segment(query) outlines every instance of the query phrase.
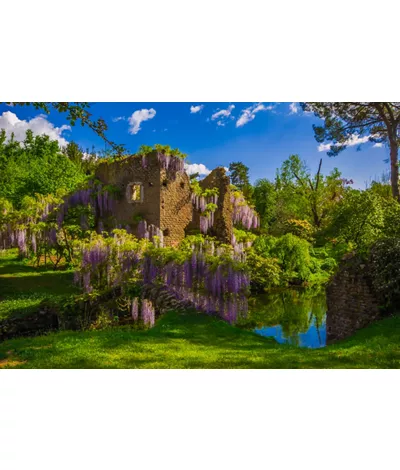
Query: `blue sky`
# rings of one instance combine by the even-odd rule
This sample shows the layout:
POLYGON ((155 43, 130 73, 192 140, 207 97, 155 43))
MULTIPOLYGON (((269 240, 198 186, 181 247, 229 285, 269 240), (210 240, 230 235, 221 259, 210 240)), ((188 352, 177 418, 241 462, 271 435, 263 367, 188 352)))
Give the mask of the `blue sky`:
MULTIPOLYGON (((312 115, 303 113, 297 103, 146 103, 93 103, 90 108, 94 118, 102 117, 109 125, 108 137, 115 142, 124 144, 129 151, 135 152, 140 145, 168 144, 187 153, 189 164, 203 164, 209 171, 217 166, 228 166, 231 161, 243 161, 249 168, 252 183, 259 178, 273 178, 282 161, 292 154, 297 154, 304 159, 312 170, 317 170, 319 158, 323 158, 323 172, 327 173, 336 166, 345 177, 354 179, 355 187, 365 188, 365 182, 389 170, 389 165, 383 161, 390 156, 386 147, 377 147, 368 142, 359 144, 355 135, 351 146, 335 158, 329 158, 325 151, 320 151, 312 130, 312 124, 322 122, 312 115)), ((104 149, 104 142, 89 129, 77 125, 68 130, 65 116, 53 111, 46 117, 32 108, 0 105, 0 127, 21 136, 28 127, 36 133, 48 133, 62 143, 73 140, 85 149, 94 146, 97 151, 104 149)))

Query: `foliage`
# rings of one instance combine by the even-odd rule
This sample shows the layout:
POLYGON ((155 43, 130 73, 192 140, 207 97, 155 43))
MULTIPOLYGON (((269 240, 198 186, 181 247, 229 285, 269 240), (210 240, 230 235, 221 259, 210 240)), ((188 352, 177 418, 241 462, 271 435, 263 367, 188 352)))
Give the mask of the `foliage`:
POLYGON ((348 143, 356 137, 367 136, 371 142, 380 143, 388 143, 390 148, 391 178, 392 195, 396 200, 400 199, 399 186, 398 151, 400 140, 400 103, 394 102, 310 102, 301 104, 304 111, 312 111, 317 116, 324 119, 323 126, 313 126, 317 142, 333 142, 327 155, 335 156, 345 149, 348 143))
POLYGON ((332 217, 331 222, 325 233, 326 237, 335 239, 343 243, 350 244, 359 251, 366 253, 371 245, 373 245, 378 239, 390 236, 400 235, 399 221, 400 219, 400 206, 396 201, 391 198, 381 197, 373 188, 363 191, 350 189, 346 191, 345 195, 332 212, 332 217))
POLYGON ((307 220, 289 219, 286 222, 286 232, 291 233, 312 243, 315 229, 307 220))
POLYGON ((85 152, 83 150, 80 146, 74 142, 69 142, 66 147, 61 150, 75 166, 79 168, 81 172, 87 175, 93 175, 98 161, 98 157, 94 151, 94 149, 90 154, 89 151, 85 152))
POLYGON ((181 152, 178 148, 173 149, 168 145, 156 144, 152 147, 147 145, 141 145, 137 153, 138 156, 145 156, 149 154, 154 151, 167 155, 168 155, 181 158, 181 159, 185 159, 188 155, 181 152))
POLYGON ((249 179, 249 168, 241 162, 233 162, 229 164, 229 173, 232 184, 241 190, 250 184, 249 179))
POLYGON ((249 250, 246 261, 251 275, 251 287, 252 291, 259 292, 280 284, 281 281, 282 271, 277 259, 271 258, 266 258, 259 255, 253 250, 249 250))
POLYGON ((336 267, 336 263, 329 253, 324 250, 320 250, 314 249, 310 243, 290 233, 288 233, 280 237, 275 237, 266 235, 260 236, 256 239, 253 245, 253 249, 256 254, 266 259, 276 259, 281 270, 279 285, 296 284, 321 284, 326 282, 336 267))
POLYGON ((255 208, 261 219, 261 228, 268 229, 276 222, 277 216, 277 211, 278 193, 274 183, 264 178, 256 181, 253 190, 253 199, 255 208))
POLYGON ((51 141, 48 136, 33 136, 32 130, 27 131, 25 141, 21 144, 11 138, 7 143, 5 131, 0 132, 0 176, 2 183, 0 187, 0 197, 8 199, 15 208, 20 208, 24 197, 36 194, 46 195, 72 191, 85 180, 86 176, 82 169, 65 156, 60 150, 57 141, 51 141))
POLYGON ((293 155, 283 162, 281 169, 277 172, 276 185, 280 200, 278 203, 279 217, 282 222, 292 219, 306 220, 310 223, 317 229, 321 228, 325 223, 332 209, 342 196, 343 194, 346 181, 341 178, 341 173, 335 168, 326 178, 321 172, 322 160, 320 161, 317 173, 312 176, 304 161, 303 163, 297 155, 293 155))
POLYGON ((233 230, 234 235, 237 243, 244 243, 249 242, 253 243, 257 238, 257 235, 251 232, 246 230, 242 230, 234 227, 233 230))

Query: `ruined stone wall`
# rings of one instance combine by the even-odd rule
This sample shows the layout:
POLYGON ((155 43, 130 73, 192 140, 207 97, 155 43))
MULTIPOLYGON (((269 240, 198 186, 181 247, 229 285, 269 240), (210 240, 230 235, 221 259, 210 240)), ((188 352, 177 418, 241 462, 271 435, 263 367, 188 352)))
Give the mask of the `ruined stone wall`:
POLYGON ((160 228, 163 232, 164 236, 164 244, 170 246, 176 246, 185 236, 185 230, 192 219, 193 213, 193 208, 191 200, 191 194, 189 176, 185 173, 177 173, 173 176, 169 171, 161 170, 161 188, 160 195, 161 199, 160 218, 160 228))
POLYGON ((337 340, 351 336, 356 330, 366 327, 367 325, 381 317, 380 301, 372 286, 371 278, 369 274, 368 265, 363 263, 362 259, 353 258, 343 262, 342 266, 329 284, 326 291, 327 295, 327 343, 329 344, 337 340))
POLYGON ((176 246, 185 236, 185 229, 192 219, 193 210, 191 200, 190 182, 187 174, 170 170, 161 169, 156 153, 153 152, 146 157, 146 164, 143 168, 142 158, 133 156, 120 161, 110 163, 104 162, 98 168, 96 175, 104 184, 115 185, 121 195, 115 203, 115 209, 110 220, 103 220, 105 229, 116 227, 129 228, 137 235, 137 228, 140 217, 164 231, 164 245, 176 246), (141 183, 142 189, 141 200, 133 203, 129 197, 129 186, 135 183, 141 183))
MULTIPOLYGON (((217 187, 219 191, 218 200, 218 207, 214 215, 214 226, 209 231, 209 235, 214 236, 219 240, 225 243, 231 243, 233 231, 230 179, 226 174, 224 167, 218 167, 212 171, 209 175, 200 182, 201 189, 209 189, 217 187)), ((199 218, 197 214, 197 218, 194 218, 194 223, 199 225, 199 218)))
POLYGON ((109 163, 105 162, 99 165, 96 175, 104 184, 116 185, 120 193, 120 197, 115 203, 115 209, 112 217, 113 221, 109 221, 108 227, 105 221, 105 228, 109 228, 117 226, 124 228, 128 226, 136 233, 137 225, 138 221, 134 217, 142 217, 150 224, 160 227, 160 197, 161 191, 160 168, 157 158, 147 158, 147 168, 142 167, 142 157, 131 157, 120 161, 109 163), (143 200, 140 202, 129 202, 127 195, 127 189, 130 183, 142 183, 143 187, 143 200))

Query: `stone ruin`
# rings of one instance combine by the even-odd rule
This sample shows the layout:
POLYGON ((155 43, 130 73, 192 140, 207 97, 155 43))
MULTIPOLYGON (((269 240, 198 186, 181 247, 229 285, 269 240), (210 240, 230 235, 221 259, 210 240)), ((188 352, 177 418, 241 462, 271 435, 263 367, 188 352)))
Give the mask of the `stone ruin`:
MULTIPOLYGON (((153 151, 145 156, 132 156, 111 162, 106 161, 100 164, 96 176, 103 185, 111 185, 118 190, 119 196, 114 203, 113 212, 110 217, 101 219, 101 223, 106 230, 116 227, 123 228, 140 237, 150 237, 157 234, 163 241, 164 246, 177 246, 187 234, 198 233, 201 227, 201 211, 193 202, 193 196, 190 185, 190 180, 184 169, 184 163, 182 159, 153 151)), ((199 183, 202 189, 218 188, 217 208, 212 215, 212 222, 207 234, 224 243, 231 243, 233 234, 232 210, 230 180, 223 167, 218 167, 199 183)))
POLYGON ((337 341, 350 337, 358 330, 383 317, 384 313, 381 306, 382 302, 374 288, 370 272, 369 265, 359 257, 352 256, 342 261, 340 268, 328 285, 326 290, 327 298, 327 318, 326 322, 327 334, 327 344, 331 344, 337 341))

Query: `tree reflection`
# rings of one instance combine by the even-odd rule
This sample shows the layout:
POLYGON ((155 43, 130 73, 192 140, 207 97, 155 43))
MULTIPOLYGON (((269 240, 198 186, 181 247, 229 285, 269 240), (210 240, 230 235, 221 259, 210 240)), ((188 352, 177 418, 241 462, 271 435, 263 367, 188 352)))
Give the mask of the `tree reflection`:
POLYGON ((326 301, 324 292, 316 292, 312 290, 288 289, 266 294, 261 294, 251 299, 248 320, 251 325, 259 329, 281 325, 283 337, 291 343, 298 345, 300 339, 299 334, 307 332, 312 325, 316 327, 319 343, 322 344, 321 335, 320 331, 324 323, 324 319, 326 312, 326 301))

